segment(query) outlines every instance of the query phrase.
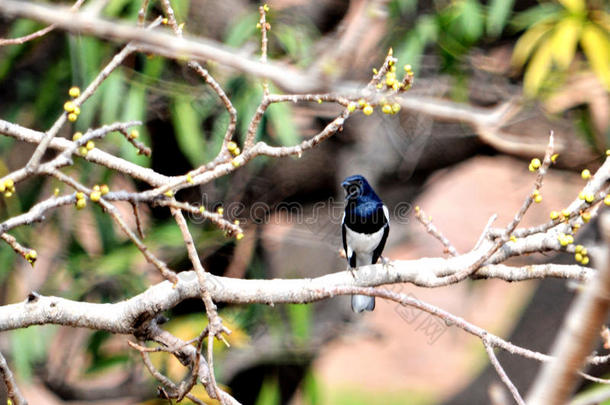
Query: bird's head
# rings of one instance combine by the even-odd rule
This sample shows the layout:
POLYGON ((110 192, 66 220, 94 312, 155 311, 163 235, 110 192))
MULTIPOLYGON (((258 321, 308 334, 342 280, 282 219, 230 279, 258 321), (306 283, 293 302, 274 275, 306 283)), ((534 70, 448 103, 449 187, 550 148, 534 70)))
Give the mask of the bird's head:
POLYGON ((341 184, 344 189, 346 193, 345 199, 348 200, 355 199, 367 193, 371 188, 368 182, 363 176, 359 175, 354 175, 346 178, 341 184))

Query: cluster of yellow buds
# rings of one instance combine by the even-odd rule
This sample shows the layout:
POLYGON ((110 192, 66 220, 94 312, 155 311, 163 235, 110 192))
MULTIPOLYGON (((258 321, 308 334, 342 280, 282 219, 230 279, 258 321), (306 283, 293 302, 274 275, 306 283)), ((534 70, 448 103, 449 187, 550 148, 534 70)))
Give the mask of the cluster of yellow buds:
POLYGON ((558 235, 558 239, 562 247, 563 246, 567 246, 573 243, 574 243, 574 238, 572 234, 559 233, 558 235))
MULTIPOLYGON (((77 120, 78 116, 81 113, 80 108, 73 100, 69 100, 64 103, 64 110, 68 113, 67 117, 69 121, 73 122, 77 120)), ((80 87, 74 86, 69 89, 69 95, 74 99, 80 97, 80 87)))
POLYGON ((350 102, 347 107, 347 108, 350 113, 355 111, 357 109, 362 109, 363 113, 368 116, 369 115, 371 115, 374 111, 374 109, 372 105, 362 98, 357 101, 357 103, 353 102, 350 102))
POLYGON ((529 171, 534 172, 538 170, 541 166, 541 162, 540 159, 537 158, 533 158, 530 163, 529 166, 529 171))
MULTIPOLYGON (((86 156, 89 151, 95 148, 95 143, 91 140, 89 140, 85 145, 78 147, 78 151, 81 156, 86 156)), ((72 140, 75 142, 82 138, 83 134, 80 132, 75 132, 73 135, 72 140)))
POLYGON ((75 205, 78 210, 84 209, 86 206, 86 201, 85 194, 82 192, 77 192, 76 195, 76 201, 75 205))
POLYGON ((33 249, 31 249, 26 253, 25 258, 33 267, 35 261, 37 260, 37 251, 33 249))
POLYGON ((11 179, 7 179, 3 182, 5 183, 0 183, 0 192, 4 193, 5 198, 10 198, 15 192, 15 185, 13 180, 11 179))
POLYGON ((102 196, 108 193, 109 192, 109 188, 106 184, 100 185, 102 186, 95 184, 92 190, 92 191, 89 196, 90 200, 94 202, 98 202, 102 196))
POLYGON ((227 143, 227 148, 232 155, 234 156, 238 156, 241 152, 240 148, 238 146, 234 141, 231 141, 227 143))
POLYGON ((542 196, 539 191, 538 189, 537 189, 533 191, 532 197, 534 201, 534 202, 539 203, 542 201, 542 196))
POLYGON ((589 263, 589 259, 587 249, 582 245, 576 245, 575 248, 575 254, 574 256, 576 261, 582 263, 580 264, 586 265, 589 263))
MULTIPOLYGON (((396 92, 403 91, 410 89, 413 83, 414 74, 411 65, 404 65, 405 74, 402 81, 397 78, 396 71, 396 67, 393 61, 389 61, 389 69, 383 79, 376 86, 377 89, 381 90, 385 88, 387 90, 392 90, 396 92)), ((377 75, 377 70, 375 69, 372 71, 377 75)))
POLYGON ((586 201, 587 203, 592 204, 595 199, 595 195, 592 193, 585 193, 582 191, 581 191, 578 196, 580 200, 586 201))
POLYGON ((386 102, 387 103, 383 103, 382 110, 383 114, 395 114, 399 112, 401 108, 400 104, 396 102, 391 104, 386 102))
POLYGON ((227 145, 227 148, 231 154, 235 157, 231 162, 233 166, 237 168, 238 167, 244 163, 243 161, 244 160, 239 157, 241 152, 240 148, 237 145, 234 141, 230 141, 227 145))

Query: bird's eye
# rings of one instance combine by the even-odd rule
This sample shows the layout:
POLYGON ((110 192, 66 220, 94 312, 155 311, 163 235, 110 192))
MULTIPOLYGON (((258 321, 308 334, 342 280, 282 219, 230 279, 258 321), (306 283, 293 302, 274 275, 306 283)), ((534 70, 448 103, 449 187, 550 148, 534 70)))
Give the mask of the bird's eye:
POLYGON ((359 191, 359 187, 356 185, 350 185, 348 188, 348 193, 350 196, 354 196, 358 195, 359 191))

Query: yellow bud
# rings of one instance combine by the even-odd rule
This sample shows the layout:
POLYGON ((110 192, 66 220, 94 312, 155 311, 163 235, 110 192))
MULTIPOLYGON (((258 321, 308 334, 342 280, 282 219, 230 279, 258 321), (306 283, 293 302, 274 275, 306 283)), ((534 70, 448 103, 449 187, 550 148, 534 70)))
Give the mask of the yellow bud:
POLYGON ((205 212, 205 208, 204 206, 200 206, 199 208, 199 212, 201 213, 205 212))
POLYGON ((168 22, 168 18, 163 18, 162 20, 162 24, 165 25, 167 25, 169 21, 168 22))
POLYGON ((376 68, 373 68, 372 71, 375 75, 379 72, 378 71, 376 68))
POLYGON ((77 199, 76 203, 76 207, 79 211, 80 210, 86 207, 86 200, 83 198, 79 199, 77 199))
POLYGON ((511 235, 510 238, 511 241, 513 242, 517 242, 517 239, 515 235, 511 235))
POLYGON ((559 217, 559 213, 556 211, 551 211, 550 214, 550 218, 553 220, 557 219, 559 217))
POLYGON ((167 197, 172 198, 174 194, 173 191, 169 190, 163 194, 167 197))
POLYGON ((589 253, 588 252, 587 249, 583 247, 581 250, 582 255, 585 256, 589 253))
POLYGON ((189 172, 186 176, 186 180, 188 184, 189 183, 192 184, 193 182, 193 181, 192 177, 190 173, 189 172))
POLYGON ((541 167, 541 161, 537 158, 535 158, 531 160, 530 165, 535 169, 537 169, 541 167))
POLYGON ((232 151, 236 149, 237 148, 237 144, 235 142, 231 141, 227 143, 227 149, 230 151, 232 151))
POLYGON ((347 107, 347 110, 350 112, 354 112, 356 109, 356 104, 354 103, 349 103, 347 107))
POLYGON ((358 105, 362 107, 366 104, 366 101, 365 100, 361 98, 361 99, 358 100, 358 105))
POLYGON ((587 265, 589 262, 589 257, 585 256, 586 257, 583 257, 581 262, 583 265, 587 265))
POLYGON ((232 165, 236 168, 240 166, 240 164, 241 164, 239 159, 236 158, 231 161, 232 165))
POLYGON ((224 211, 223 207, 219 207, 217 208, 217 212, 219 215, 223 215, 224 211))
POLYGON ((575 251, 576 253, 580 253, 583 249, 584 248, 583 245, 579 245, 581 244, 575 246, 575 251))
POLYGON ((581 262, 583 258, 582 254, 580 253, 576 253, 574 256, 574 257, 577 262, 581 262))
POLYGON ((95 143, 91 140, 87 142, 85 148, 89 151, 95 148, 95 143))
POLYGON ((400 110, 401 109, 401 105, 398 103, 393 103, 392 106, 392 112, 394 113, 398 113, 400 110))
POLYGON ((566 209, 564 209, 561 211, 561 215, 566 218, 570 216, 570 211, 566 209))
POLYGON ((236 148, 232 151, 232 153, 235 157, 236 156, 240 154, 241 152, 240 148, 238 147, 236 148))
POLYGON ((101 192, 99 191, 92 191, 89 197, 93 202, 97 202, 100 200, 101 196, 101 192))
POLYGON ((83 192, 77 192, 75 196, 78 199, 84 199, 85 196, 83 192))
POLYGON ((7 190, 4 194, 5 197, 8 198, 12 197, 13 193, 14 192, 8 191, 7 190))
POLYGON ((608 206, 610 206, 610 194, 608 195, 606 195, 604 199, 604 204, 608 206))
POLYGON ((372 114, 373 112, 374 111, 372 106, 367 104, 363 109, 363 113, 368 116, 372 114))
POLYGON ((412 71, 412 66, 409 64, 407 64, 403 66, 404 70, 404 71, 408 73, 412 71))
POLYGON ((240 222, 237 218, 235 221, 234 219, 234 224, 237 225, 241 224, 240 223, 240 222))
POLYGON ((556 163, 557 159, 559 156, 559 154, 553 154, 551 157, 551 159, 552 163, 556 163))
POLYGON ((265 5, 264 3, 263 8, 265 12, 269 12, 270 9, 268 5, 266 3, 265 5))
POLYGON ((56 197, 58 196, 60 192, 59 188, 55 188, 54 191, 54 196, 56 197))
POLYGON ((582 218, 585 223, 587 223, 589 222, 591 218, 591 214, 588 212, 583 212, 581 215, 582 218))
POLYGON ((75 106, 74 102, 70 101, 66 101, 64 104, 64 109, 65 111, 70 113, 74 111, 75 106))
POLYGON ((572 244, 574 241, 573 235, 571 235, 569 234, 565 236, 565 240, 566 240, 568 244, 572 244))
POLYGON ((607 150, 606 150, 605 154, 606 152, 606 156, 610 156, 610 149, 609 149, 607 150))
POLYGON ((100 187, 100 191, 102 195, 103 195, 107 194, 110 190, 109 191, 109 186, 105 184, 104 184, 100 187))
POLYGON ((392 112, 392 107, 388 104, 384 104, 382 108, 382 112, 386 114, 391 114, 392 112))
POLYGON ((73 141, 76 141, 80 139, 83 135, 81 132, 75 132, 72 138, 73 141))
POLYGON ((383 83, 378 83, 376 86, 377 89, 382 89, 383 87, 383 83))
POLYGON ((86 156, 88 152, 88 149, 84 146, 82 146, 78 148, 78 151, 81 156, 86 156))
POLYGON ((139 136, 139 131, 137 129, 133 129, 129 134, 129 137, 132 139, 137 139, 139 136))
POLYGON ((558 235, 558 239, 559 241, 561 246, 567 246, 569 244, 566 238, 565 234, 560 234, 558 235))
POLYGON ((80 88, 76 86, 74 86, 70 88, 68 93, 71 97, 76 98, 80 96, 80 88))
POLYGON ((319 104, 321 104, 323 102, 321 98, 320 100, 318 97, 317 102, 319 104))
POLYGON ((68 117, 67 117, 70 122, 74 122, 76 121, 78 117, 76 113, 72 112, 68 114, 68 117))
POLYGON ((9 178, 10 179, 5 180, 4 184, 6 188, 7 189, 12 189, 14 186, 14 182, 13 180, 9 178))
POLYGON ((101 190, 100 186, 96 184, 92 189, 94 191, 99 191, 101 190))
POLYGON ((532 166, 531 162, 528 167, 528 169, 530 172, 534 172, 537 170, 532 166))
POLYGON ((243 239, 244 235, 243 233, 238 233, 236 236, 236 238, 238 241, 242 239, 243 239))
POLYGON ((588 203, 592 203, 594 201, 595 197, 593 193, 587 193, 585 196, 585 201, 588 203))
POLYGON ((542 200, 543 199, 541 195, 539 194, 538 194, 534 196, 534 200, 536 203, 540 203, 542 200))
POLYGON ((585 200, 585 194, 582 190, 577 197, 581 200, 585 200))
POLYGON ((588 180, 591 176, 591 174, 589 170, 588 169, 584 169, 581 173, 581 177, 586 180, 587 178, 588 180))

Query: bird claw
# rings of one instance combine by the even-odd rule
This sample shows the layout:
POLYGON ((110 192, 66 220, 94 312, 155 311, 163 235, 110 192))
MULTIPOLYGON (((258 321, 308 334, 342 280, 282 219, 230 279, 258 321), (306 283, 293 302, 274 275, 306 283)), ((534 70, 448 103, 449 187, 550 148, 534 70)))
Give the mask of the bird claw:
POLYGON ((390 260, 387 258, 383 256, 380 257, 382 265, 385 266, 389 264, 390 264, 390 260))

